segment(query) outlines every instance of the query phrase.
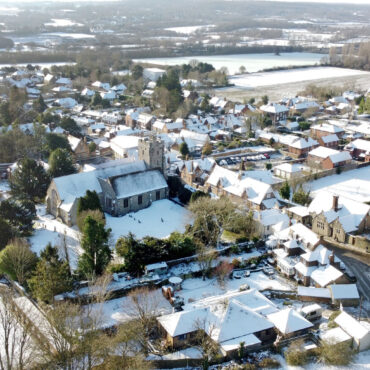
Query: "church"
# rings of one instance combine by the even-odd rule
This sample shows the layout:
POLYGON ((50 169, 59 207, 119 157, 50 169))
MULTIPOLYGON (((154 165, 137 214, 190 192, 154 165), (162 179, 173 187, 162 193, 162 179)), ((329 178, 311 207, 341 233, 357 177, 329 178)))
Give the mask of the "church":
POLYGON ((90 171, 54 178, 48 189, 46 199, 47 211, 71 227, 76 224, 78 199, 84 196, 87 190, 94 191, 98 194, 103 211, 114 216, 121 216, 131 212, 135 212, 150 206, 153 201, 168 198, 168 187, 165 177, 165 167, 164 144, 161 140, 155 137, 148 137, 139 139, 138 150, 139 160, 124 159, 108 162, 95 167, 90 171))

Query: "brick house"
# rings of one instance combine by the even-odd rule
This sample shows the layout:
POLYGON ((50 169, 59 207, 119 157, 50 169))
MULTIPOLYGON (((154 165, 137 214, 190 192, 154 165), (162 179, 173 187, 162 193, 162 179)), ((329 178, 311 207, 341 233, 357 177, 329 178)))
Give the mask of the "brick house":
POLYGON ((309 152, 313 149, 319 146, 319 143, 315 140, 310 137, 306 137, 308 138, 299 138, 292 142, 288 145, 288 149, 289 153, 293 154, 294 156, 299 158, 307 156, 308 152, 309 152))
POLYGON ((269 103, 265 105, 262 105, 259 109, 263 114, 268 116, 272 121, 274 125, 286 120, 289 110, 286 106, 274 103, 269 103))
POLYGON ((321 146, 315 149, 314 149, 308 153, 307 162, 310 166, 317 167, 317 166, 323 169, 331 169, 349 164, 352 159, 351 155, 346 151, 341 151, 321 146))
POLYGON ((320 146, 329 147, 327 148, 337 149, 339 144, 339 139, 337 135, 336 134, 332 134, 330 135, 322 136, 318 138, 318 143, 319 141, 320 146))
POLYGON ((89 145, 87 144, 86 137, 82 139, 80 138, 75 137, 69 134, 67 138, 70 145, 74 155, 77 161, 85 160, 91 157, 91 156, 95 156, 95 153, 90 153, 89 149, 89 145))
POLYGON ((366 162, 370 162, 370 141, 362 139, 357 139, 346 145, 345 150, 349 151, 353 158, 357 158, 362 159, 366 162))
POLYGON ((341 139, 345 133, 345 131, 341 128, 337 126, 330 124, 325 123, 321 123, 321 124, 314 125, 310 127, 311 136, 316 139, 326 136, 334 134, 336 134, 339 139, 341 139))
POLYGON ((203 186, 207 180, 209 176, 216 164, 215 160, 212 158, 204 158, 204 159, 184 161, 178 167, 180 172, 180 176, 183 181, 187 184, 191 186, 196 188, 199 186, 203 186))

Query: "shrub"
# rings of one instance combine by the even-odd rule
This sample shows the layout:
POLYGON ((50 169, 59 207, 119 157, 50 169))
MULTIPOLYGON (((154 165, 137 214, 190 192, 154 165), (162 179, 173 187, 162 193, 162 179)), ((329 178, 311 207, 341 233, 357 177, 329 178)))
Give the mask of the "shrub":
POLYGON ((287 362, 288 365, 295 366, 301 366, 305 365, 308 361, 308 356, 307 352, 303 349, 304 341, 302 340, 298 340, 293 342, 292 342, 285 353, 285 358, 287 362))
POLYGON ((125 271, 125 265, 123 264, 112 264, 108 266, 108 271, 113 274, 113 273, 117 273, 125 271))
POLYGON ((268 357, 263 359, 258 363, 258 367, 263 368, 268 368, 273 369, 280 368, 281 366, 280 362, 277 360, 273 358, 268 358, 268 357))
POLYGON ((232 245, 230 249, 232 254, 238 254, 239 252, 239 247, 236 245, 232 245))
POLYGON ((341 174, 342 171, 340 167, 336 167, 336 174, 339 174, 337 175, 341 174))
POLYGON ((322 341, 319 351, 319 357, 321 362, 327 365, 346 366, 350 364, 352 360, 354 353, 349 344, 344 342, 342 343, 338 343, 334 344, 326 341, 322 341))
POLYGON ((231 263, 233 263, 231 264, 235 267, 233 268, 237 268, 240 267, 241 263, 239 259, 235 258, 234 258, 231 263))

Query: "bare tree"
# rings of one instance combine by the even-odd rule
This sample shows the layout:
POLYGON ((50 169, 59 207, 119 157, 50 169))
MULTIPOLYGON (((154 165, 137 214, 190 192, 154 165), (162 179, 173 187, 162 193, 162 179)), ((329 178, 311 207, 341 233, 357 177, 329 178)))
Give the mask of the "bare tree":
POLYGON ((214 271, 214 273, 218 281, 219 284, 223 289, 224 287, 225 289, 228 276, 229 276, 233 269, 233 265, 231 264, 227 261, 221 261, 214 271))
POLYGON ((32 325, 22 314, 17 308, 14 302, 14 297, 12 292, 7 288, 1 288, 0 293, 0 337, 1 341, 0 356, 0 370, 24 369, 32 367, 35 363, 36 355, 36 349, 35 344, 32 338, 32 325))

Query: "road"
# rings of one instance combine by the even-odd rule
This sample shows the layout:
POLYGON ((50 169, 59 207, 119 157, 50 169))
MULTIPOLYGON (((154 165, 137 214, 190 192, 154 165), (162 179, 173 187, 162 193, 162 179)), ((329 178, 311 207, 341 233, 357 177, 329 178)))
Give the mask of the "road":
MULTIPOLYGON (((343 249, 330 245, 328 249, 332 249, 337 256, 344 262, 348 270, 349 270, 356 276, 357 280, 357 285, 360 293, 363 297, 363 299, 367 301, 364 307, 370 307, 370 256, 361 255, 351 251, 347 251, 343 249)), ((367 309, 369 316, 370 314, 369 308, 367 309)))

